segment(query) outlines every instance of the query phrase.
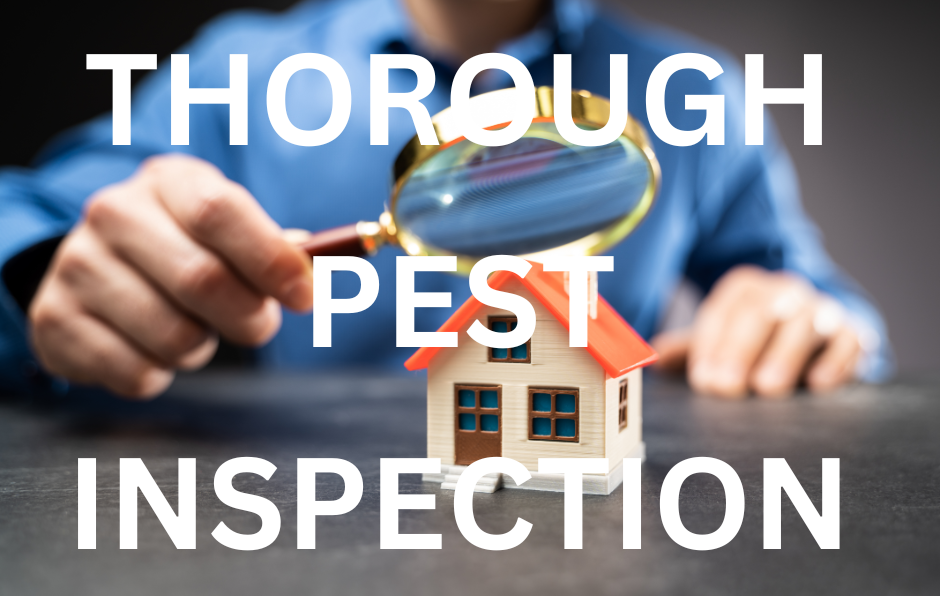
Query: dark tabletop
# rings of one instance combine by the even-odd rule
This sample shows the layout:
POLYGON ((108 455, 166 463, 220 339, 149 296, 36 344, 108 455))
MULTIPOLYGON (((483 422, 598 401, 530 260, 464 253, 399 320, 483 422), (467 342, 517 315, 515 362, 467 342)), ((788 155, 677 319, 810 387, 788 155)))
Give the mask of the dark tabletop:
MULTIPOLYGON (((802 395, 790 400, 729 402, 692 396, 682 384, 654 380, 646 386, 644 428, 648 457, 642 472, 642 550, 622 551, 622 493, 584 497, 584 550, 563 550, 563 496, 559 493, 507 490, 475 496, 475 515, 483 531, 506 533, 520 516, 535 525, 524 544, 508 552, 487 552, 470 545, 456 529, 452 493, 412 475, 402 476, 401 491, 435 493, 437 510, 401 512, 402 533, 443 533, 442 551, 384 551, 379 549, 379 458, 425 456, 424 378, 350 373, 327 376, 272 376, 217 373, 184 378, 166 396, 145 405, 102 398, 35 402, 13 399, 0 400, 0 594, 421 594, 558 593, 581 594, 940 594, 940 384, 908 382, 879 387, 855 387, 824 398, 802 395), (659 491, 666 473, 679 461, 696 456, 718 457, 738 471, 746 494, 743 528, 731 543, 715 551, 697 552, 678 547, 666 534, 659 517, 659 491), (120 457, 141 457, 176 509, 177 457, 197 457, 197 550, 177 551, 142 497, 139 501, 139 550, 118 550, 118 473, 120 457), (783 499, 782 550, 762 549, 762 459, 784 456, 816 506, 820 505, 821 457, 841 457, 841 550, 820 550, 788 499, 783 499), (296 458, 333 457, 349 460, 361 470, 366 488, 360 505, 348 515, 317 519, 317 550, 296 550, 296 458), (235 487, 271 499, 281 511, 282 529, 274 544, 257 552, 235 552, 218 544, 210 534, 221 520, 237 532, 252 533, 261 526, 258 516, 221 505, 212 489, 215 469, 226 460, 243 456, 262 457, 279 467, 269 482, 251 474, 237 477, 235 487), (77 457, 98 458, 97 550, 77 550, 77 457)), ((679 497, 682 519, 691 532, 716 530, 724 516, 724 496, 718 480, 701 474, 688 478, 679 497)), ((318 483, 318 499, 336 499, 344 488, 338 476, 325 475, 318 483)))

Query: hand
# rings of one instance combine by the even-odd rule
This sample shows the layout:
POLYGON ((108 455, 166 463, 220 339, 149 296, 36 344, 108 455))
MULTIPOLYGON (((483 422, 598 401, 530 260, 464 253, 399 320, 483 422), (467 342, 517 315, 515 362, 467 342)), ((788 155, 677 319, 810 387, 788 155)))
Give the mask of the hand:
POLYGON ((243 187, 225 178, 212 164, 188 156, 169 155, 148 159, 131 178, 98 191, 87 203, 85 217, 62 242, 29 308, 33 348, 43 366, 51 373, 79 383, 102 385, 120 395, 139 398, 152 397, 166 390, 173 378, 175 369, 196 369, 207 363, 217 349, 219 335, 242 345, 259 345, 269 340, 281 326, 280 302, 299 312, 312 307, 312 281, 307 256, 283 237, 282 231, 243 187))
POLYGON ((750 266, 740 266, 724 275, 703 302, 690 329, 666 332, 653 338, 652 345, 660 354, 659 367, 668 370, 687 369, 689 382, 695 391, 726 397, 742 397, 750 390, 762 396, 775 397, 790 394, 801 379, 814 391, 830 390, 852 379, 861 350, 858 334, 848 323, 840 305, 791 273, 773 272, 750 266))

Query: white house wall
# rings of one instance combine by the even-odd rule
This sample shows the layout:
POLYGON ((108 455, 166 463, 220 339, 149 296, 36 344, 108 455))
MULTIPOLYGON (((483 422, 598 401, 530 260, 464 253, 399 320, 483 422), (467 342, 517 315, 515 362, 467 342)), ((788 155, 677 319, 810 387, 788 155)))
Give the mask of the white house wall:
MULTIPOLYGON (((568 347, 568 332, 520 282, 511 282, 502 290, 523 296, 532 303, 536 313, 537 322, 531 345, 531 363, 510 363, 488 362, 488 348, 472 340, 465 332, 474 321, 470 321, 459 331, 459 348, 444 348, 435 355, 428 368, 428 457, 441 459, 442 464, 454 464, 455 384, 502 384, 501 424, 502 428, 502 455, 520 462, 532 471, 537 470, 538 457, 605 457, 605 430, 609 423, 605 418, 605 371, 585 349, 568 347), (528 386, 579 388, 579 442, 528 440, 529 421, 528 386)), ((512 314, 485 306, 474 317, 485 324, 488 316, 512 314)))
POLYGON ((607 377, 606 386, 606 397, 607 411, 611 413, 606 420, 606 433, 607 456, 610 460, 611 470, 620 463, 622 459, 636 447, 642 439, 642 369, 635 369, 625 375, 617 378, 607 377), (621 431, 619 427, 619 389, 620 381, 625 378, 628 380, 628 426, 621 431))

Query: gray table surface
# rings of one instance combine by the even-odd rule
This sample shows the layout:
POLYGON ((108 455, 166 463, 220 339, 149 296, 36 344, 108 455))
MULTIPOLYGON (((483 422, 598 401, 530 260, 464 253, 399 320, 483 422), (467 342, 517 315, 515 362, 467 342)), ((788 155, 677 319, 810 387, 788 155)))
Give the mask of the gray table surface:
MULTIPOLYGON (((642 471, 642 550, 621 550, 622 493, 584 497, 584 550, 563 550, 562 494, 507 490, 475 496, 475 514, 482 529, 493 533, 509 531, 519 516, 535 525, 528 539, 514 550, 499 553, 480 550, 464 540, 454 521, 453 494, 412 475, 402 476, 401 491, 435 493, 437 510, 402 512, 401 532, 443 534, 442 551, 384 551, 379 548, 379 458, 425 456, 424 377, 383 377, 353 373, 324 376, 276 376, 218 373, 181 379, 166 396, 145 405, 98 398, 42 406, 18 400, 0 401, 0 594, 392 594, 537 593, 693 594, 940 594, 940 384, 898 383, 882 387, 855 387, 827 397, 798 396, 792 400, 727 402, 692 396, 682 384, 659 381, 646 384, 644 432, 649 454, 642 471), (716 457, 730 464, 741 477, 747 501, 743 527, 732 543, 714 551, 692 552, 673 543, 659 519, 659 492, 665 474, 679 461, 696 456, 716 457), (120 457, 141 457, 175 508, 178 457, 197 457, 197 550, 177 551, 142 497, 139 501, 139 550, 118 550, 118 464, 120 457), (820 504, 821 457, 841 457, 841 550, 821 550, 785 496, 781 551, 762 549, 762 461, 763 457, 785 457, 816 506, 820 504), (364 475, 365 491, 360 505, 348 515, 318 520, 316 550, 296 550, 296 458, 335 457, 352 461, 364 475), (258 552, 236 552, 219 545, 209 534, 221 520, 236 531, 251 533, 261 525, 257 516, 223 506, 214 495, 213 474, 222 462, 240 456, 264 457, 279 467, 269 482, 247 474, 236 478, 236 488, 257 493, 277 504, 283 521, 276 543, 258 552), (77 550, 77 464, 81 456, 98 460, 98 550, 77 550)), ((696 474, 685 483, 680 498, 681 519, 692 532, 710 532, 719 526, 724 514, 723 492, 716 478, 696 474)), ((317 486, 320 499, 337 498, 344 487, 338 477, 326 474, 317 486)))

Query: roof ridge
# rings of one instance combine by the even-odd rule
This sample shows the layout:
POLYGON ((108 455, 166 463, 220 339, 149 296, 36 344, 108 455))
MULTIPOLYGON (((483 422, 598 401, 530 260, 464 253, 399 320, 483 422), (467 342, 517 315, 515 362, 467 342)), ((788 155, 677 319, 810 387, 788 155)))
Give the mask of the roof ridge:
MULTIPOLYGON (((597 319, 588 319, 588 345, 586 349, 611 377, 619 377, 631 370, 649 365, 657 360, 658 355, 610 304, 603 297, 599 296, 597 319)), ((488 280, 490 287, 496 291, 516 277, 564 328, 569 329, 568 294, 559 285, 552 272, 545 272, 541 264, 530 262, 532 266, 524 278, 510 271, 499 271, 488 280)), ((459 331, 484 305, 472 295, 438 330, 448 332, 459 331)), ((429 366, 431 359, 443 348, 439 347, 421 347, 404 363, 407 370, 419 370, 429 366)))

